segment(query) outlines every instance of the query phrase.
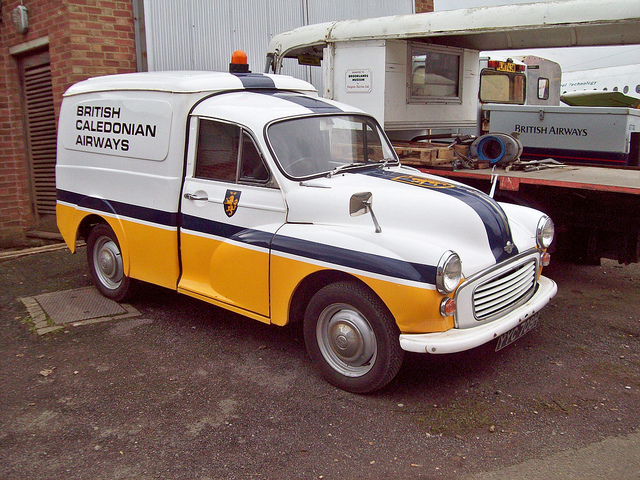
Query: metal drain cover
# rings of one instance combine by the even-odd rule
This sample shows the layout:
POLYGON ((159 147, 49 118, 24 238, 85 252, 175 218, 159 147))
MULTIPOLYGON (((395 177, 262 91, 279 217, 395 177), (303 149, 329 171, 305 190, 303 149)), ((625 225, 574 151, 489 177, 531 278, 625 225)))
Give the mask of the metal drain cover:
POLYGON ((103 296, 93 287, 86 287, 84 288, 38 295, 34 298, 54 323, 60 325, 86 320, 103 317, 125 314, 129 312, 119 304, 103 296))

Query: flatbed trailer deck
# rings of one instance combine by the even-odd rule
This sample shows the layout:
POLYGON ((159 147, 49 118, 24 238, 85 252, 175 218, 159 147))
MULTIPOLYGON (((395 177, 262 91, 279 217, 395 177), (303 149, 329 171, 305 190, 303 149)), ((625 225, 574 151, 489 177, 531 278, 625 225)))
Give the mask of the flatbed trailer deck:
MULTIPOLYGON (((640 169, 619 168, 610 168, 564 165, 566 166, 553 167, 531 171, 512 170, 506 171, 502 168, 496 169, 494 173, 498 175, 499 189, 507 191, 518 191, 520 185, 541 185, 572 189, 622 193, 634 195, 640 195, 640 169)), ((477 179, 483 181, 491 181, 492 169, 468 169, 456 170, 420 168, 421 171, 454 179, 477 179)))

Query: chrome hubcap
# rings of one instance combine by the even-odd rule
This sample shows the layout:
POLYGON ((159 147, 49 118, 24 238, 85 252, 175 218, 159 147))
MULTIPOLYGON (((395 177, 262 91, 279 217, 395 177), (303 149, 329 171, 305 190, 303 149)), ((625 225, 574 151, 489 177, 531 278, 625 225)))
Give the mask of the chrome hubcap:
POLYGON ((123 269, 122 258, 118 246, 114 241, 107 237, 101 237, 96 243, 94 247, 94 269, 102 285, 110 289, 115 289, 119 287, 122 281, 123 275, 123 269))
POLYGON ((346 376, 356 377, 366 374, 373 366, 377 352, 377 344, 375 335, 369 323, 364 316, 350 305, 342 304, 335 304, 327 307, 320 315, 317 326, 317 334, 318 344, 325 359, 338 372, 346 376))

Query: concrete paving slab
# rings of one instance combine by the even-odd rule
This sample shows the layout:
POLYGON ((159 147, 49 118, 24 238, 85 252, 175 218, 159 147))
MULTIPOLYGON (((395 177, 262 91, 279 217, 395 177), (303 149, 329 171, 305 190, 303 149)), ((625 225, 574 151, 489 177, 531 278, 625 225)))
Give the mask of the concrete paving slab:
POLYGON ((543 459, 532 459, 516 465, 492 472, 481 473, 473 476, 471 480, 500 480, 504 479, 517 480, 546 480, 550 478, 562 480, 605 479, 628 480, 638 480, 640 469, 640 431, 625 436, 611 437, 579 449, 570 449, 543 459))

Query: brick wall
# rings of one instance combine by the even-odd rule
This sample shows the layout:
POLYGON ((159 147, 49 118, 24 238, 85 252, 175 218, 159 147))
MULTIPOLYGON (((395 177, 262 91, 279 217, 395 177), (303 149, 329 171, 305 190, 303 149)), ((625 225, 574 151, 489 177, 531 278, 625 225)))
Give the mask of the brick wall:
POLYGON ((63 43, 52 46, 52 74, 54 78, 54 96, 62 94, 67 87, 76 82, 94 76, 132 72, 136 70, 135 44, 132 5, 131 0, 118 1, 114 0, 74 0, 66 2, 66 13, 68 29, 63 43))
POLYGON ((434 0, 415 0, 415 9, 416 13, 421 13, 430 12, 434 11, 434 0))
POLYGON ((48 48, 50 57, 54 103, 57 118, 63 92, 73 83, 94 76, 135 71, 136 67, 133 9, 131 0, 23 0, 29 15, 29 29, 26 34, 18 34, 12 23, 12 12, 21 1, 1 1, 2 19, 0 26, 0 40, 2 48, 0 56, 0 83, 6 95, 0 96, 0 248, 24 243, 26 232, 36 227, 36 220, 31 204, 28 161, 25 150, 25 139, 17 57, 9 54, 10 49, 19 49, 21 56, 36 52, 28 46, 42 44, 44 38, 48 36, 48 48))

